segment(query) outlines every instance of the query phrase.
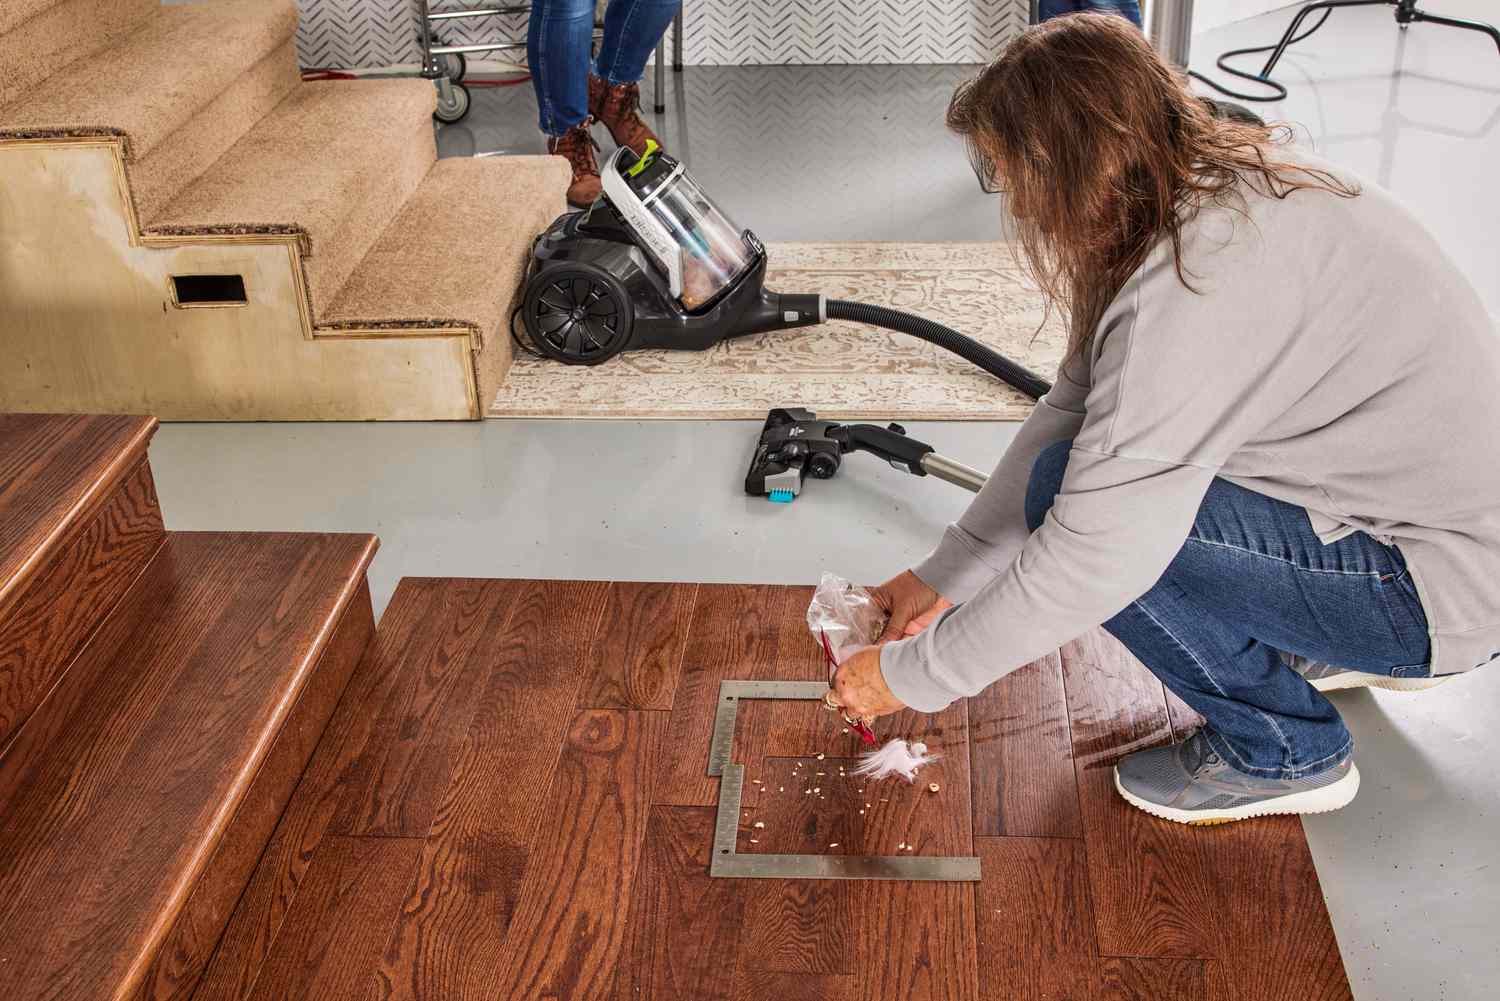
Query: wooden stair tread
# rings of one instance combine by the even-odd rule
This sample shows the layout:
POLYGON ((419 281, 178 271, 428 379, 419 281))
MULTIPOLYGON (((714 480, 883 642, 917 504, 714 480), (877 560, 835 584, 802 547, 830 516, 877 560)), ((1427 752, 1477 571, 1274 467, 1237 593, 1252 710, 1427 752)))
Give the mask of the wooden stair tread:
POLYGON ((32 998, 43 984, 49 999, 131 997, 223 837, 348 608, 362 592, 364 573, 377 545, 373 536, 278 533, 169 533, 162 549, 53 692, 21 730, 0 762, 0 993, 32 998))
POLYGON ((303 83, 153 217, 143 221, 148 232, 226 231, 250 233, 295 229, 304 234, 308 276, 315 305, 329 301, 430 169, 436 157, 431 120, 436 98, 432 84, 419 78, 303 83))
POLYGON ((120 45, 101 51, 82 66, 49 76, 5 108, 0 120, 7 128, 28 127, 107 126, 121 129, 129 135, 131 158, 140 159, 255 64, 296 34, 297 12, 294 0, 219 0, 215 2, 163 7, 120 45))
POLYGON ((319 312, 319 323, 428 319, 471 324, 479 331, 480 344, 489 348, 509 339, 503 328, 525 272, 532 240, 556 218, 559 196, 571 179, 565 160, 550 156, 473 157, 437 160, 412 197, 355 270, 328 309, 319 312))
POLYGON ((141 459, 158 423, 150 417, 24 414, 0 414, 0 616, 3 616, 12 596, 20 592, 37 569, 45 565, 53 550, 66 539, 69 527, 95 504, 141 459))

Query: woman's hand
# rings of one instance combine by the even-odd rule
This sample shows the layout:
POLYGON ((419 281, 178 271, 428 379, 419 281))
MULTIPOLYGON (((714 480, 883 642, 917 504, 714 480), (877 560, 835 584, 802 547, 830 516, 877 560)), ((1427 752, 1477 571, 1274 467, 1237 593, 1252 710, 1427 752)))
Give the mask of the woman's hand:
POLYGON ((878 641, 883 643, 915 635, 923 630, 940 614, 953 605, 909 570, 870 590, 872 598, 889 616, 887 624, 878 641))
POLYGON ((881 671, 879 646, 872 646, 859 651, 845 660, 838 668, 833 680, 834 697, 843 708, 846 715, 852 718, 869 718, 899 712, 907 707, 889 690, 881 671))

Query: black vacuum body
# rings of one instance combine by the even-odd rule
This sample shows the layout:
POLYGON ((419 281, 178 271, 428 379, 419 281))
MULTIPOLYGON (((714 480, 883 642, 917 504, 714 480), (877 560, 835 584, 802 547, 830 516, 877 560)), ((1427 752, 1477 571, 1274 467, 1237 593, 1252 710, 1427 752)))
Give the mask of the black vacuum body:
POLYGON ((808 326, 822 322, 818 295, 783 295, 764 289, 766 254, 760 241, 748 230, 741 235, 752 256, 752 265, 696 311, 688 311, 671 291, 666 274, 650 260, 610 202, 602 197, 588 209, 561 215, 535 243, 521 313, 531 341, 539 351, 556 360, 574 364, 597 364, 627 349, 646 348, 704 350, 727 338, 784 327, 808 326))
POLYGON ((737 229, 688 175, 680 162, 654 148, 653 142, 641 158, 622 147, 601 167, 602 196, 588 209, 560 216, 534 244, 519 313, 535 350, 562 363, 593 365, 633 348, 706 349, 728 338, 843 319, 884 327, 924 339, 961 356, 1036 399, 1051 387, 1045 380, 980 343, 932 321, 879 306, 828 299, 817 293, 780 293, 765 289, 766 250, 751 231, 737 229))

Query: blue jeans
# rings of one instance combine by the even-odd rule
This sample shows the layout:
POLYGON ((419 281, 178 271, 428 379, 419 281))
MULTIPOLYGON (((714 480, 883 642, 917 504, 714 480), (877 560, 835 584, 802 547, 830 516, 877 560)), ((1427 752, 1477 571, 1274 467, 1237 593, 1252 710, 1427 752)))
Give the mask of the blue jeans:
POLYGON ((587 75, 591 71, 611 84, 634 83, 642 78, 647 61, 680 7, 681 0, 611 0, 606 11, 603 40, 596 64, 589 66, 596 4, 591 0, 532 0, 528 32, 528 57, 539 108, 539 125, 545 134, 558 137, 588 117, 587 75))
MULTIPOLYGON (((1351 669, 1393 676, 1429 676, 1428 621, 1400 551, 1360 531, 1325 546, 1313 531, 1306 510, 1215 478, 1182 547, 1156 585, 1103 625, 1170 689, 1204 718, 1209 744, 1235 768, 1257 777, 1294 778, 1337 765, 1352 752, 1352 738, 1334 706, 1281 659, 1278 650, 1351 669)), ((1061 485, 1072 442, 1049 445, 1038 457, 1029 480, 1025 514, 1032 531, 1041 525, 1061 485)))
POLYGON ((1038 7, 1038 15, 1040 22, 1069 13, 1088 12, 1113 13, 1125 17, 1139 27, 1143 24, 1138 0, 1040 0, 1038 7))

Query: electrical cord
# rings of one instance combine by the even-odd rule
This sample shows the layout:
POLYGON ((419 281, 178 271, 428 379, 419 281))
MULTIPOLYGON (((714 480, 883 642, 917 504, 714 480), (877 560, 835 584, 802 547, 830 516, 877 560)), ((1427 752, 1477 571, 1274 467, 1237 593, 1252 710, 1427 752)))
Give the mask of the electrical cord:
MULTIPOLYGON (((1284 100, 1288 94, 1285 86, 1274 80, 1241 70, 1226 64, 1227 59, 1248 54, 1271 52, 1278 48, 1279 42, 1271 45, 1230 50, 1220 54, 1215 61, 1219 70, 1236 77, 1254 82, 1272 89, 1273 93, 1257 95, 1235 91, 1196 71, 1189 71, 1188 75, 1223 94, 1239 100, 1266 103, 1284 100)), ((1291 38, 1287 43, 1288 47, 1308 37, 1320 29, 1332 13, 1332 8, 1323 9, 1320 20, 1304 32, 1291 38)))

